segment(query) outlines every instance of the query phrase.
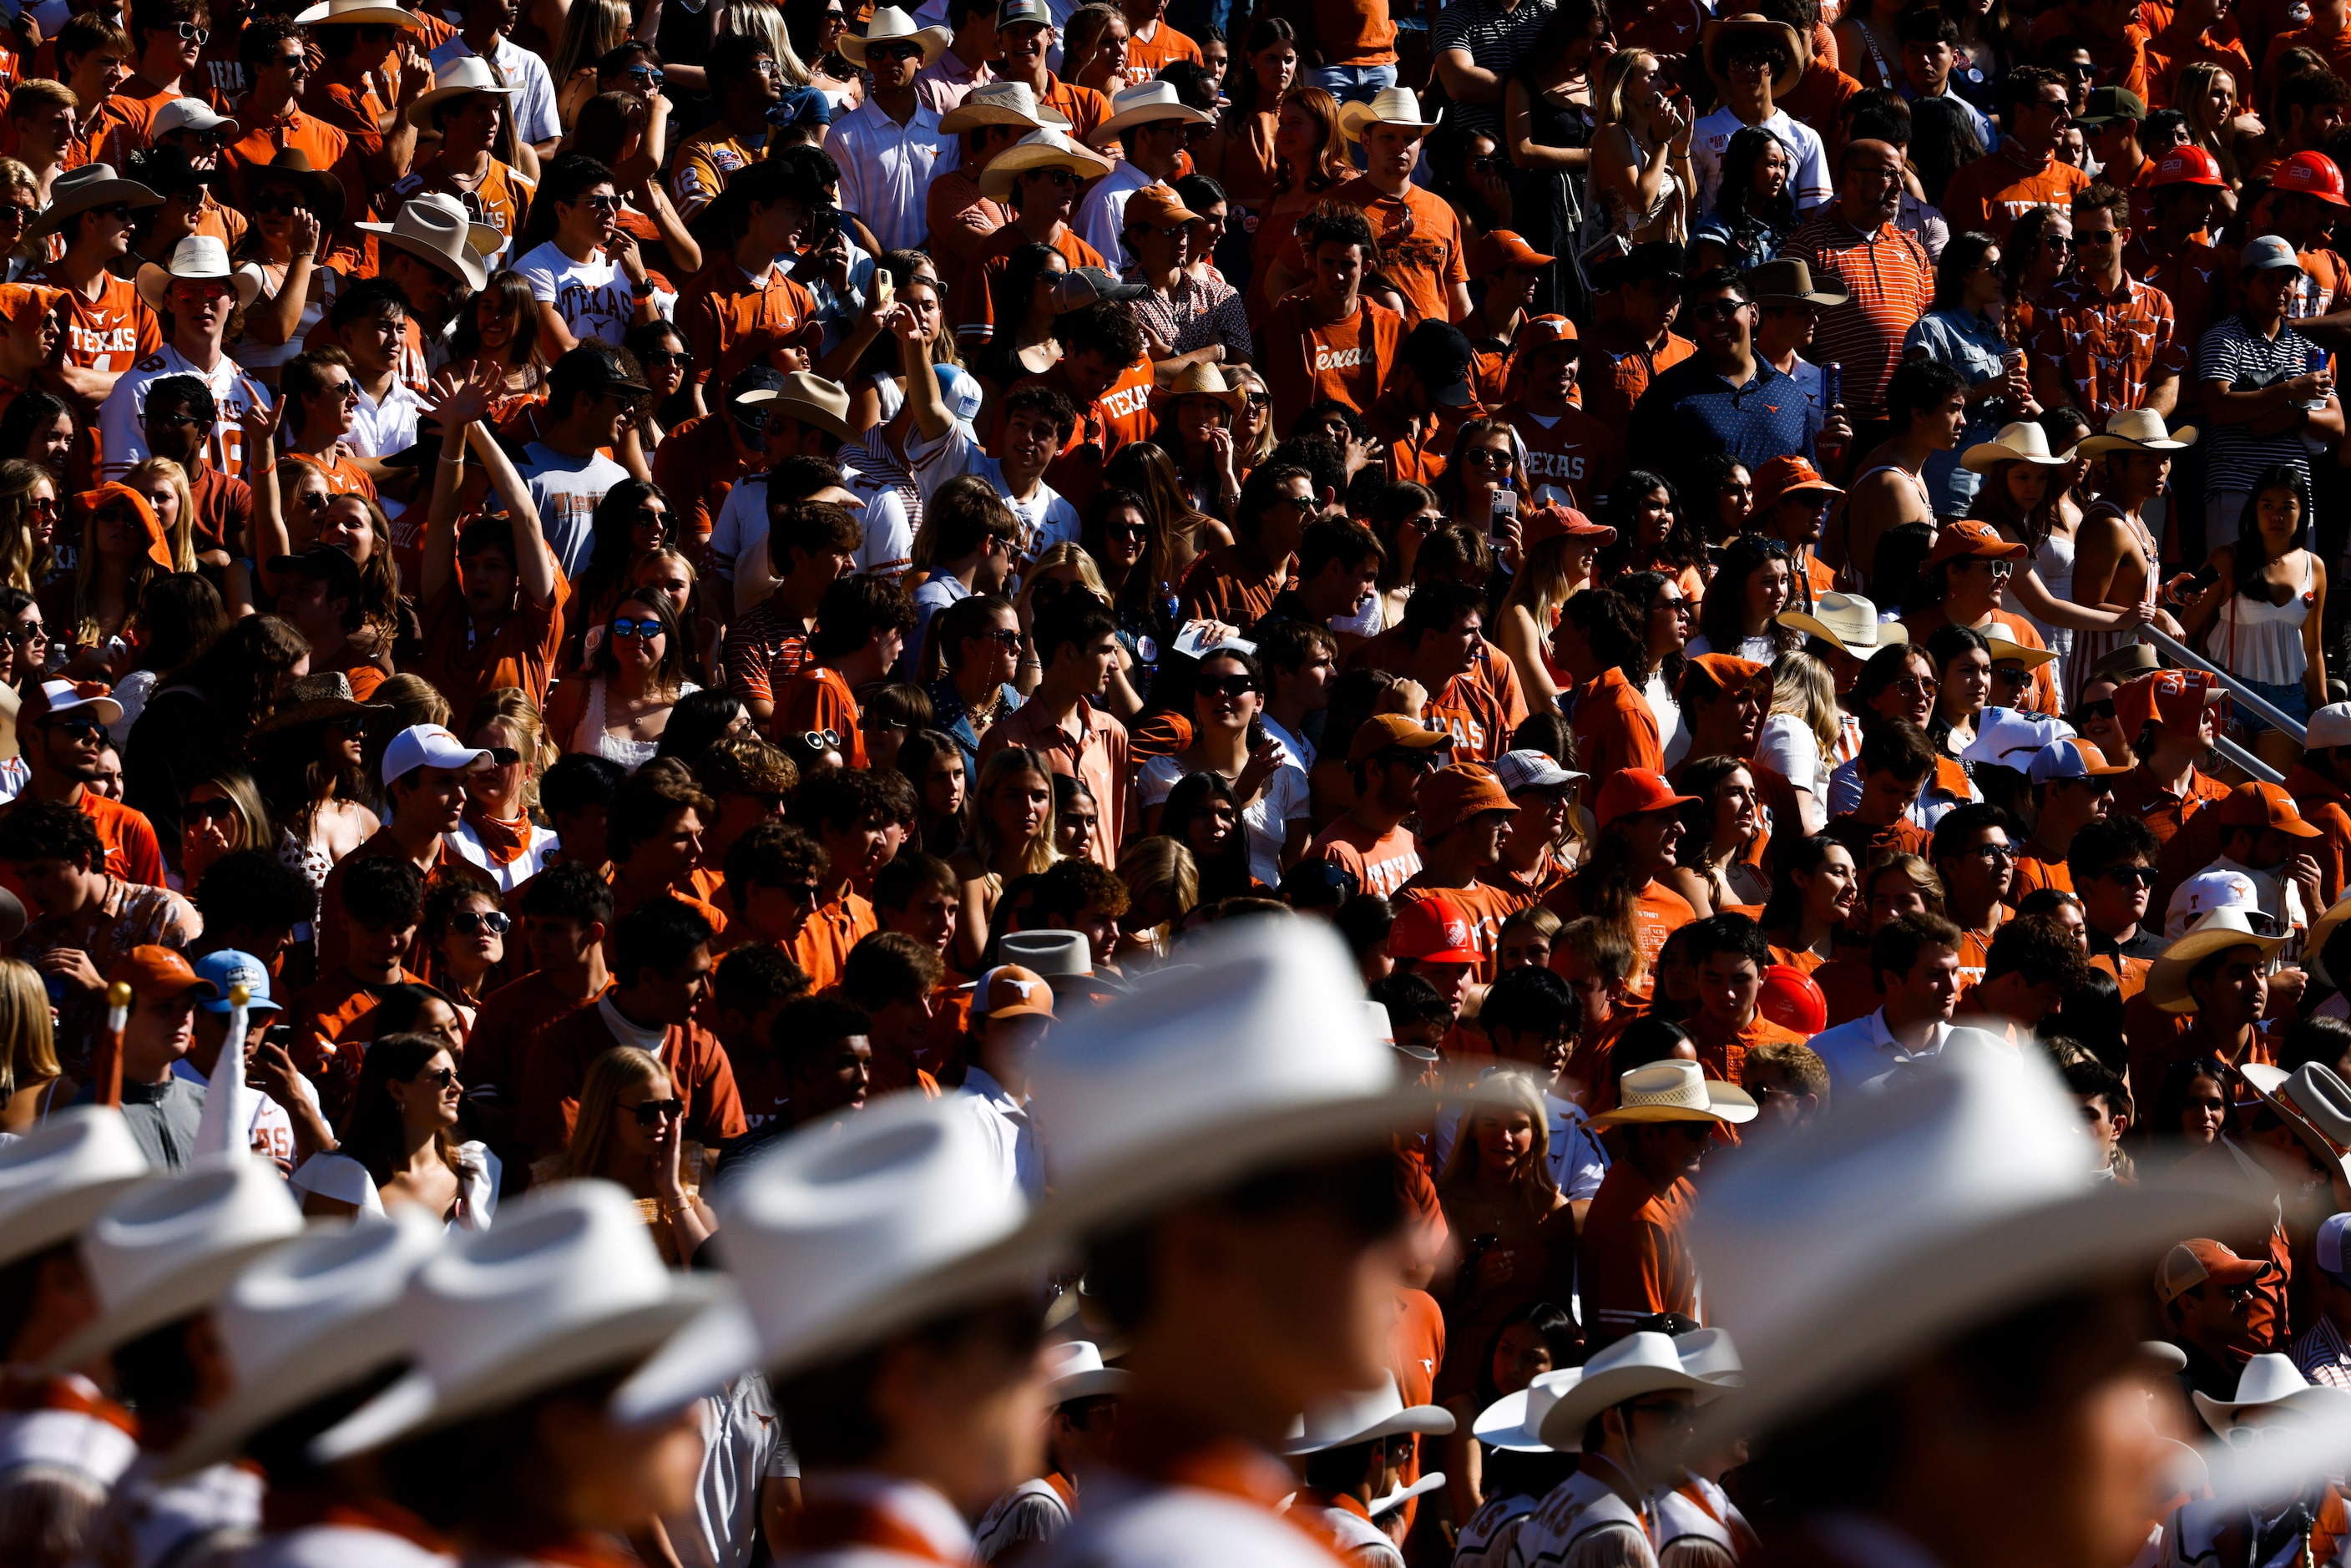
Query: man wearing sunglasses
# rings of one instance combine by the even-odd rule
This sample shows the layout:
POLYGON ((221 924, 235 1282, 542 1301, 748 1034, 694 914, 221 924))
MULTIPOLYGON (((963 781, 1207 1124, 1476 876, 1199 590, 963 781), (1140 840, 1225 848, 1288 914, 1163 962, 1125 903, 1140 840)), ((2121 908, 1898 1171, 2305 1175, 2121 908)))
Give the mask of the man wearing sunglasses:
MULTIPOLYGON (((1125 246, 1126 210, 1133 197, 1146 187, 1169 185, 1183 173, 1186 128, 1212 118, 1184 104, 1172 84, 1156 81, 1146 72, 1138 85, 1123 88, 1113 97, 1111 116, 1092 131, 1088 142, 1098 147, 1115 139, 1125 154, 1107 176, 1092 184, 1080 202, 1072 223, 1078 233, 1119 272, 1141 259, 1125 246)), ((1162 190, 1165 204, 1182 211, 1170 190, 1162 190)))
POLYGON ((611 890, 594 865, 574 862, 549 867, 517 890, 522 928, 519 944, 529 967, 520 977, 486 995, 467 1040, 464 1075, 469 1093, 478 1096, 477 1108, 496 1115, 500 1137, 509 1134, 521 1076, 545 1030, 604 993, 610 979, 603 949, 611 916, 611 890))
POLYGON ((137 69, 102 103, 88 106, 83 136, 96 161, 124 168, 131 156, 149 149, 152 125, 166 106, 202 87, 193 75, 210 33, 210 14, 203 0, 142 0, 128 7, 127 29, 137 69))
POLYGON ((459 31, 438 43, 430 53, 436 92, 447 84, 449 68, 468 56, 480 56, 495 69, 496 78, 513 90, 508 102, 517 140, 529 143, 538 160, 552 158, 561 137, 556 95, 548 66, 541 57, 517 45, 510 37, 520 18, 518 0, 465 0, 459 31))
POLYGON ((2179 1376, 2187 1387, 2216 1400, 2234 1400, 2244 1357, 2242 1345, 2249 1330, 2254 1289, 2277 1272, 2269 1260, 2242 1258, 2219 1240, 2198 1239, 2171 1247, 2156 1274, 2155 1288, 2168 1341, 2184 1353, 2189 1364, 2179 1376))
MULTIPOLYGON (((18 799, 47 800, 78 809, 92 821, 105 848, 103 869, 128 883, 164 886, 164 864, 153 828, 143 813, 99 794, 91 785, 99 778, 100 756, 110 746, 106 727, 120 721, 120 706, 99 685, 82 686, 66 680, 49 680, 27 695, 17 716, 17 731, 28 780, 18 799)), ((0 804, 0 821, 14 807, 0 804)))
POLYGON ((845 33, 840 47, 852 61, 864 65, 870 83, 863 103, 831 123, 822 144, 840 168, 840 205, 861 217, 886 250, 914 247, 926 238, 926 195, 933 171, 949 146, 939 131, 940 114, 922 102, 915 88, 915 75, 944 54, 949 39, 945 27, 917 27, 905 12, 893 5, 876 9, 863 37, 845 33))
POLYGON ((2144 988, 2148 969, 2166 946, 2160 922, 2147 922, 2159 846, 2144 823, 2110 807, 2106 816, 2082 825, 2069 845, 2066 864, 2073 890, 2081 900, 2091 963, 2115 977, 2126 1001, 2144 988))
POLYGON ((288 149, 307 156, 311 170, 332 173, 344 189, 347 215, 366 216, 367 185, 349 136, 307 110, 301 104, 311 77, 306 33, 285 16, 255 16, 236 36, 237 59, 251 86, 237 104, 243 135, 225 146, 222 159, 247 197, 258 193, 260 171, 288 149))
POLYGON ((997 329, 994 309, 995 283, 1015 252, 1031 243, 1049 245, 1061 253, 1070 269, 1108 267, 1102 254, 1070 225, 1081 186, 1110 172, 1109 163, 1054 128, 1033 131, 993 159, 980 179, 982 194, 1009 205, 1013 216, 980 243, 951 302, 957 309, 956 339, 971 353, 991 340, 997 329))
POLYGON ((996 31, 1001 60, 991 64, 1001 78, 1027 83, 1037 104, 1056 111, 1070 122, 1069 136, 1090 146, 1092 134, 1112 113, 1107 93, 1063 80, 1046 68, 1049 52, 1057 45, 1056 14, 1044 0, 1002 0, 997 10, 996 31))
POLYGON ((2108 816, 2114 782, 2130 770, 2127 766, 2107 762, 2095 746, 2076 737, 2066 737, 2034 753, 2025 769, 2033 801, 2032 831, 2019 851, 2017 881, 2011 894, 2011 904, 2045 886, 2075 893, 2067 860, 2079 831, 2108 816))
POLYGON ((2086 172, 2057 160, 2054 154, 2071 122, 2073 110, 2066 78, 2043 65, 2028 65, 2011 68, 1996 85, 1993 108, 2007 133, 1997 149, 1959 171, 1947 186, 1941 206, 1954 235, 1978 229, 2003 241, 2018 217, 2038 206, 2068 205, 2074 192, 2091 183, 2086 172))
POLYGON ((1627 463, 1658 472, 1697 452, 1719 452, 1736 457, 1751 470, 1784 455, 1815 455, 1825 413, 1800 392, 1792 379, 1756 354, 1752 341, 1757 312, 1743 281, 1725 268, 1691 278, 1680 314, 1698 353, 1657 375, 1634 409, 1626 441, 1627 463))

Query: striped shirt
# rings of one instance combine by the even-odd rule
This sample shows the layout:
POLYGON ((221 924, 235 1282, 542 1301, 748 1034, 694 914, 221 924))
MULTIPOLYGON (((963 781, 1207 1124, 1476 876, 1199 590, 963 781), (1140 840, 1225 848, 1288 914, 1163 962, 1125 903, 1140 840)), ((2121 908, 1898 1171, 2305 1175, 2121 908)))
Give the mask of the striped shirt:
POLYGON ((2321 1314, 2291 1346, 2290 1358, 2296 1368, 2313 1384, 2351 1391, 2351 1346, 2327 1316, 2321 1314))
POLYGON ((1843 365, 1843 402, 1855 420, 1883 417, 1884 389, 1902 357, 1907 329, 1931 308, 1935 288, 1934 267, 1918 238, 1887 223, 1866 234, 1844 218, 1834 203, 1816 210, 1782 248, 1781 257, 1805 260, 1817 281, 1824 276, 1841 280, 1851 295, 1847 302, 1822 312, 1809 355, 1813 363, 1843 365))

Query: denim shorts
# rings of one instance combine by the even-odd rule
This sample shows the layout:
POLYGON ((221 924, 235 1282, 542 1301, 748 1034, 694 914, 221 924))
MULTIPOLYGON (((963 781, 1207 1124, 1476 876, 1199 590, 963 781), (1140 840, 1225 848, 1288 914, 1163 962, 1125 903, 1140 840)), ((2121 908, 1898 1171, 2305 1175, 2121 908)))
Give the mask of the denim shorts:
MULTIPOLYGON (((2238 677, 2241 684, 2289 717, 2306 724, 2310 711, 2306 688, 2301 682, 2274 684, 2238 677)), ((2273 727, 2240 704, 2234 711, 2245 737, 2249 738, 2273 727)))

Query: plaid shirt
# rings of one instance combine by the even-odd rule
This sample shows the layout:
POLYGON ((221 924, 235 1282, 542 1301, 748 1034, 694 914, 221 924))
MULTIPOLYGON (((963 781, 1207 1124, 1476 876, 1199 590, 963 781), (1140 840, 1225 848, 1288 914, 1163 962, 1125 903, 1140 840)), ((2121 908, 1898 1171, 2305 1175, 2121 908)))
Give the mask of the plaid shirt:
MULTIPOLYGON (((161 946, 182 951, 202 932, 202 922, 187 898, 165 888, 129 883, 110 875, 95 909, 81 918, 43 917, 28 923, 15 949, 26 961, 53 947, 79 948, 100 977, 108 976, 118 960, 137 946, 161 946)), ((86 1078, 89 1059, 105 1019, 104 987, 88 993, 68 989, 57 1010, 57 1044, 60 1060, 75 1076, 86 1078)))
MULTIPOLYGON (((1246 363, 1254 358, 1249 325, 1241 296, 1227 283, 1199 278, 1187 269, 1179 269, 1178 281, 1169 296, 1162 298, 1155 288, 1139 297, 1130 305, 1136 317, 1180 355, 1214 344, 1224 345, 1224 364, 1246 363)), ((1123 276, 1129 282, 1144 282, 1139 268, 1129 267, 1123 276)))
POLYGON ((2082 275, 2070 276, 2053 286, 2039 309, 2034 353, 2061 371, 2093 430, 2103 429, 2112 412, 2144 406, 2150 379, 2178 377, 2186 366, 2186 348, 2178 340, 2170 299, 2159 289, 2125 274, 2120 293, 2109 295, 2082 275))
POLYGON ((2322 1313, 2291 1346, 2290 1358, 2296 1368, 2313 1384, 2351 1391, 2351 1347, 2328 1318, 2322 1313))

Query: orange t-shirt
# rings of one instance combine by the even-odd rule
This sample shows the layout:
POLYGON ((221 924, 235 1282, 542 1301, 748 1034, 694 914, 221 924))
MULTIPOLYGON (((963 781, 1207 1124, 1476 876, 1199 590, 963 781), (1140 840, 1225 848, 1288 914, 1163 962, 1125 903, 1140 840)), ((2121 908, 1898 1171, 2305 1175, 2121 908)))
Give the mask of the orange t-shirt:
POLYGON ((493 1097, 510 1108, 518 1091, 520 1070, 528 1058, 534 1043, 547 1030, 586 1005, 586 1000, 559 991, 541 972, 535 970, 484 997, 468 1036, 463 1075, 468 1092, 485 1088, 495 1091, 493 1097))
POLYGON ((1657 374, 1695 355, 1693 342, 1668 330, 1662 345, 1653 350, 1620 316, 1599 323, 1583 340, 1578 379, 1583 410, 1608 430, 1622 432, 1629 427, 1631 411, 1657 374))
POLYGON ((2036 206, 2053 206, 2069 210, 2073 196, 2090 183, 2088 174, 2045 153, 2038 165, 2009 156, 2017 144, 2009 141, 2001 149, 1961 167, 1947 183, 1942 208, 1954 234, 1979 230, 2003 241, 2015 222, 2036 206))
POLYGON ((1275 305, 1259 339, 1260 364, 1268 382, 1276 429, 1287 429, 1313 402, 1332 399, 1364 413, 1376 402, 1387 367, 1394 362, 1406 325, 1404 317, 1367 299, 1360 299, 1355 315, 1335 322, 1316 322, 1306 316, 1303 295, 1291 295, 1275 305))
POLYGON ((1508 917, 1534 902, 1531 894, 1480 882, 1467 887, 1441 887, 1426 884, 1417 878, 1402 888, 1396 896, 1398 901, 1442 896, 1468 918, 1474 945, 1480 956, 1477 977, 1479 983, 1492 983, 1498 973, 1499 931, 1508 917))
POLYGON ((1309 12, 1314 27, 1313 37, 1326 67, 1360 67, 1395 63, 1398 57, 1395 47, 1397 31, 1386 5, 1370 5, 1353 0, 1310 0, 1309 12))
MULTIPOLYGON (((145 814, 84 788, 78 805, 91 821, 105 850, 105 871, 128 883, 165 886, 165 868, 155 832, 145 814)), ((23 885, 13 866, 0 862, 0 885, 21 894, 23 885)), ((14 800, 0 805, 0 818, 14 807, 14 800)))
POLYGON ((869 766, 859 724, 861 713, 853 693, 836 669, 813 664, 790 677, 775 696, 774 733, 780 735, 831 730, 837 737, 845 763, 853 769, 869 766))
MULTIPOLYGON (((1646 976, 1654 969, 1659 953, 1670 934, 1698 918, 1692 905, 1682 896, 1653 879, 1635 897, 1631 913, 1642 970, 1640 990, 1646 992, 1646 976)), ((1562 882, 1544 901, 1544 905, 1560 915, 1564 923, 1584 915, 1573 879, 1562 882)))
POLYGON ((1573 728, 1581 761, 1592 777, 1604 779, 1625 768, 1639 768, 1662 773, 1664 765, 1659 725, 1646 697, 1630 684, 1621 668, 1612 668, 1577 691, 1573 728))
POLYGON ((1158 77, 1165 67, 1181 60, 1202 64, 1204 57, 1198 43, 1172 26, 1163 15, 1153 26, 1152 37, 1146 39, 1139 31, 1131 34, 1128 44, 1126 72, 1128 86, 1139 85, 1158 77))
POLYGON ((1491 763, 1510 749, 1511 734, 1527 715, 1522 700, 1513 712, 1507 695, 1481 679, 1474 668, 1451 679, 1423 706, 1421 717, 1451 734, 1457 759, 1466 758, 1491 763))
MULTIPOLYGON (((1444 1312, 1433 1296, 1425 1291, 1405 1288, 1397 1291, 1399 1313, 1390 1342, 1390 1364, 1407 1407, 1434 1404, 1435 1370, 1443 1364, 1446 1349, 1444 1312)), ((1422 1439, 1417 1437, 1401 1479, 1407 1486, 1417 1480, 1424 1470, 1422 1439)), ((1408 1511, 1416 1507, 1417 1499, 1403 1506, 1408 1511)), ((1405 1529, 1408 1533, 1410 1515, 1407 1511, 1405 1529)))
MULTIPOLYGON (((582 1006, 535 1036, 522 1071, 516 1115, 515 1134, 540 1156, 559 1151, 569 1144, 578 1110, 578 1096, 590 1065, 607 1051, 622 1044, 596 1006, 582 1006)), ((697 1024, 667 1027, 658 1056, 672 1078, 674 1095, 684 1102, 686 1135, 705 1145, 720 1144, 740 1136, 748 1130, 730 1064, 716 1037, 697 1024)))
POLYGON ((1287 579, 1287 561, 1276 562, 1269 575, 1251 570, 1245 559, 1242 547, 1237 544, 1209 549, 1196 560, 1182 583, 1178 620, 1210 619, 1238 627, 1244 634, 1269 612, 1287 579))
POLYGON ((110 162, 119 172, 126 170, 131 155, 146 152, 150 144, 150 128, 158 111, 183 94, 162 89, 136 73, 103 102, 84 130, 84 139, 92 150, 92 161, 110 162))
MULTIPOLYGON (((1426 318, 1447 322, 1453 287, 1467 285, 1466 243, 1457 213, 1441 197, 1416 184, 1408 184, 1402 197, 1390 195, 1363 175, 1334 189, 1328 198, 1359 207, 1371 225, 1379 246, 1379 274, 1400 291, 1406 304, 1407 327, 1426 318)), ((1284 249, 1283 262, 1301 275, 1309 268, 1294 236, 1284 249)))
MULTIPOLYGON (((321 1104, 330 1117, 338 1117, 348 1110, 374 1028, 369 1018, 380 1003, 380 987, 359 979, 339 966, 291 998, 286 1007, 297 1035, 291 1054, 297 1067, 326 1091, 321 1104)), ((423 984, 421 978, 402 968, 397 984, 423 984)))
POLYGON ((1684 1239, 1694 1191, 1685 1178, 1661 1193, 1625 1160, 1612 1165, 1587 1214, 1578 1248, 1579 1289, 1587 1332, 1595 1343, 1606 1343, 1632 1332, 1634 1323, 1646 1317, 1667 1312, 1699 1317, 1698 1273, 1684 1239))
POLYGON ((1702 1017, 1685 1023, 1708 1077, 1735 1084, 1742 1082, 1745 1055, 1761 1045, 1775 1043, 1803 1043, 1807 1037, 1771 1021, 1759 1012, 1743 1029, 1719 1038, 1707 1027, 1702 1017))
POLYGON ((845 891, 813 910, 785 950, 808 976, 812 995, 839 983, 849 953, 863 936, 878 929, 878 919, 871 903, 852 891, 845 891))
POLYGON ((415 672, 432 683, 459 713, 465 712, 486 692, 509 686, 521 689, 536 704, 544 705, 565 623, 564 601, 569 592, 559 576, 552 603, 539 607, 525 593, 518 593, 517 607, 489 637, 478 640, 460 588, 454 580, 423 608, 424 656, 415 672))
POLYGON ((129 370, 140 359, 161 351, 162 341, 159 319, 139 297, 133 281, 128 278, 104 275, 99 297, 95 302, 56 274, 54 266, 34 273, 28 280, 65 291, 68 297, 65 353, 67 361, 78 368, 113 374, 129 370))
POLYGON ((1356 877, 1361 892, 1392 897, 1422 869, 1415 836, 1400 825, 1374 838, 1349 817, 1342 817, 1316 836, 1310 848, 1311 855, 1343 866, 1356 877))

